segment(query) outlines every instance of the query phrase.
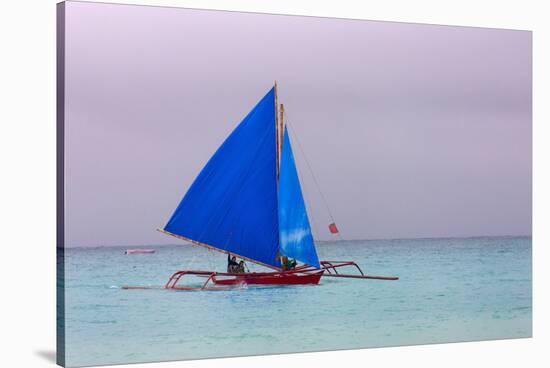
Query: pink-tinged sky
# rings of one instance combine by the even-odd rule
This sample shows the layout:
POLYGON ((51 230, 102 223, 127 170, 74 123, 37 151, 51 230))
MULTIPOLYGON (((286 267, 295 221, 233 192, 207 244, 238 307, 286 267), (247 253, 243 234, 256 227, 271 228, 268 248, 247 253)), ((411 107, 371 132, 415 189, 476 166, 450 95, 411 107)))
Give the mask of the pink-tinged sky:
MULTIPOLYGON (((233 128, 278 79, 280 98, 345 239, 531 234, 532 187, 531 64, 532 34, 520 31, 194 10, 170 8, 67 2, 66 23, 66 246, 173 244, 179 242, 154 230, 163 226, 198 172, 233 128)), ((295 142, 295 151, 303 176, 303 186, 316 238, 329 239, 327 214, 295 142)))

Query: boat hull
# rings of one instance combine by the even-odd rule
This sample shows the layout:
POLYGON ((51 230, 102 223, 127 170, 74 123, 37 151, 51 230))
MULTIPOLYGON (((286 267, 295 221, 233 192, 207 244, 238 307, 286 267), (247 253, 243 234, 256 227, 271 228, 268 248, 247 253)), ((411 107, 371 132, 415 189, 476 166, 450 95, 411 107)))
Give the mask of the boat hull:
POLYGON ((155 250, 153 249, 127 249, 125 252, 126 255, 135 254, 151 254, 155 253, 155 250))
POLYGON ((212 278, 213 284, 229 286, 234 285, 307 285, 309 284, 314 285, 318 284, 324 272, 325 271, 318 271, 320 272, 301 274, 295 274, 275 273, 272 275, 263 275, 245 274, 241 276, 225 279, 212 278))

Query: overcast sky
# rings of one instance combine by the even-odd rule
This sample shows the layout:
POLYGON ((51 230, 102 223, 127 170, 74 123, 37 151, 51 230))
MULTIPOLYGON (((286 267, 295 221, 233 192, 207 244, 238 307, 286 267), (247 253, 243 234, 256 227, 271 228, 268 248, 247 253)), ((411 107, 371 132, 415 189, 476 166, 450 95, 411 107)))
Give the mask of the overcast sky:
MULTIPOLYGON (((211 11, 69 2, 66 14, 66 246, 173 244, 179 241, 154 231, 163 226, 202 167, 231 131, 277 80, 291 128, 296 134, 345 239, 357 239, 531 234, 532 157, 531 98, 531 32, 521 31, 211 11)), ((327 229, 329 218, 296 142, 292 136, 314 232, 317 239, 331 239, 327 229)))

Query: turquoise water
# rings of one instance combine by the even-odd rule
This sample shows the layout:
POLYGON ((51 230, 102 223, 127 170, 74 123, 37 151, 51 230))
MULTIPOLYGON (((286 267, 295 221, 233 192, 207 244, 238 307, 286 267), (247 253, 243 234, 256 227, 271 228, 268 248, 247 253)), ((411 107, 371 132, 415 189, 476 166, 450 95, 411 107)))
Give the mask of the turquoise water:
POLYGON ((216 292, 191 292, 162 290, 122 290, 121 285, 163 285, 175 270, 186 269, 224 270, 226 257, 220 253, 192 246, 146 246, 157 249, 157 254, 124 255, 124 247, 68 248, 65 252, 66 365, 71 366, 94 365, 307 351, 311 351, 528 337, 532 334, 531 237, 481 237, 458 239, 374 240, 366 241, 327 242, 318 244, 319 258, 326 260, 355 260, 369 275, 399 275, 400 281, 388 281, 323 278, 320 285, 253 288, 216 292))

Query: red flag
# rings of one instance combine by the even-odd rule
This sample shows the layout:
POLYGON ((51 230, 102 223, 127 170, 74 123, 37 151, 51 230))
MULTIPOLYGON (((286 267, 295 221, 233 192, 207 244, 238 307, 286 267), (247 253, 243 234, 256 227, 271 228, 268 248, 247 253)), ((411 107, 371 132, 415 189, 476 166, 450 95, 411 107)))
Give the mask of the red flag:
POLYGON ((328 225, 328 226, 330 233, 335 234, 337 234, 339 232, 335 223, 332 223, 328 225))

